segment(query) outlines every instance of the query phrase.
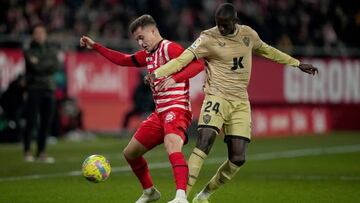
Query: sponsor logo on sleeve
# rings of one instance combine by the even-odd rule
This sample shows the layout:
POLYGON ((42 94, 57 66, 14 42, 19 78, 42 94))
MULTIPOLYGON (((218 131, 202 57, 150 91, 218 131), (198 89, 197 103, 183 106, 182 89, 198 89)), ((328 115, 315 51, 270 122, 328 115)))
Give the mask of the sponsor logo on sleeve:
POLYGON ((193 43, 190 47, 193 49, 196 49, 201 43, 201 38, 199 38, 194 42, 193 43))

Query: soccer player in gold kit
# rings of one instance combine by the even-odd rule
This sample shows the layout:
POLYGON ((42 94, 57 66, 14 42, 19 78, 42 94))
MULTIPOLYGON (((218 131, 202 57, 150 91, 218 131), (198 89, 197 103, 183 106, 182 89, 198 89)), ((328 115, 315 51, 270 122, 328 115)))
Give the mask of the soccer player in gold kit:
MULTIPOLYGON (((187 192, 189 193, 197 178, 203 163, 208 155, 216 137, 219 133, 221 129, 223 129, 228 150, 228 159, 218 169, 216 173, 203 189, 203 190, 194 197, 193 203, 204 203, 209 202, 209 198, 214 191, 233 178, 245 161, 245 154, 247 145, 250 141, 251 137, 251 113, 247 90, 248 85, 251 73, 252 52, 282 64, 289 65, 306 73, 314 75, 318 73, 318 69, 309 64, 303 64, 298 60, 270 46, 261 40, 256 31, 248 26, 237 24, 237 14, 232 4, 226 3, 219 6, 215 15, 216 26, 210 29, 203 31, 197 40, 177 58, 175 58, 152 73, 146 76, 147 80, 152 81, 157 78, 162 78, 180 70, 197 57, 197 59, 204 58, 207 65, 206 72, 206 79, 204 88, 205 96, 198 122, 198 136, 196 146, 193 150, 188 162, 189 168, 189 176, 187 192)), ((171 82, 165 81, 156 86, 157 89, 167 88, 171 82)))

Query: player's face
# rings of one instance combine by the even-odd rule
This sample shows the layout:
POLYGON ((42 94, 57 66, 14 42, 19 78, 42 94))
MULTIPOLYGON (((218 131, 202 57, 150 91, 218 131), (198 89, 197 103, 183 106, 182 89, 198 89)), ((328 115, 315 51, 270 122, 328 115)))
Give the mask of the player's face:
POLYGON ((147 51, 150 52, 155 48, 157 41, 156 35, 155 33, 156 31, 154 27, 150 26, 145 26, 147 27, 140 27, 134 31, 133 36, 140 46, 147 51))
POLYGON ((33 33, 33 37, 34 41, 35 41, 40 44, 44 43, 46 41, 47 35, 45 28, 41 26, 39 26, 35 28, 33 33))
POLYGON ((217 17, 216 20, 216 24, 218 28, 220 33, 224 36, 231 34, 235 31, 235 20, 231 19, 229 19, 217 17))

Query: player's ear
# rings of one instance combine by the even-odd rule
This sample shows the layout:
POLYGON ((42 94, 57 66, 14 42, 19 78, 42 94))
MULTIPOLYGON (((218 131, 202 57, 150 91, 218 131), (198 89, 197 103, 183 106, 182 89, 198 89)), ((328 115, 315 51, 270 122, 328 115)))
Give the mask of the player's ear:
POLYGON ((152 34, 154 34, 155 35, 158 31, 156 27, 154 26, 150 29, 152 30, 152 34))
POLYGON ((236 16, 233 20, 233 24, 235 25, 239 20, 236 16))

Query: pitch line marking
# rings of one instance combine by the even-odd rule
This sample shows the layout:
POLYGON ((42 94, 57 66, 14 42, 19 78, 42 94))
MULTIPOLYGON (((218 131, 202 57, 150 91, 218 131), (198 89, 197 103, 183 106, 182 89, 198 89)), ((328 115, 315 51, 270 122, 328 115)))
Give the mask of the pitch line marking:
MULTIPOLYGON (((272 160, 276 159, 301 157, 312 156, 324 155, 329 154, 338 154, 356 152, 360 152, 360 145, 350 145, 346 146, 340 146, 321 148, 313 148, 293 150, 282 151, 276 152, 269 152, 261 153, 250 155, 246 158, 250 161, 272 160)), ((71 171, 69 172, 46 174, 37 174, 24 176, 20 176, 8 177, 0 178, 0 182, 38 179, 59 177, 76 176, 80 176, 82 171, 71 171)), ((295 179, 318 180, 328 179, 332 177, 326 176, 296 176, 290 177, 290 176, 286 178, 295 179)), ((161 169, 169 167, 171 165, 167 162, 160 162, 158 163, 149 164, 149 169, 161 169)), ((204 164, 218 164, 225 160, 225 157, 216 157, 212 158, 208 158, 204 164)), ((131 172, 130 168, 127 166, 123 166, 119 167, 113 167, 111 172, 131 172)), ((360 177, 342 176, 338 179, 349 181, 359 181, 360 177)), ((270 177, 277 178, 285 178, 287 177, 274 176, 270 177)))

